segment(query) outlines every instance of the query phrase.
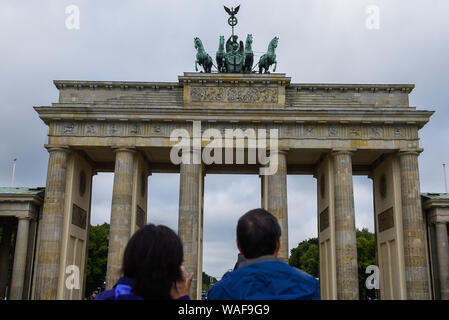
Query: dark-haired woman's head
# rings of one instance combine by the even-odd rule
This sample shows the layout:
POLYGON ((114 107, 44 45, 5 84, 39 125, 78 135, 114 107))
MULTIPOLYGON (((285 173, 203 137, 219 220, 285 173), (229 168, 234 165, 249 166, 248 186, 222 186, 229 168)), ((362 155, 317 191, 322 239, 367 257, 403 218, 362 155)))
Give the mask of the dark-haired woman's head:
POLYGON ((159 300, 171 299, 170 291, 173 285, 182 280, 182 273, 180 268, 183 261, 183 250, 181 240, 175 232, 166 226, 149 224, 141 228, 132 236, 127 245, 124 253, 123 262, 123 270, 124 276, 134 279, 133 293, 145 299, 161 299, 159 300))

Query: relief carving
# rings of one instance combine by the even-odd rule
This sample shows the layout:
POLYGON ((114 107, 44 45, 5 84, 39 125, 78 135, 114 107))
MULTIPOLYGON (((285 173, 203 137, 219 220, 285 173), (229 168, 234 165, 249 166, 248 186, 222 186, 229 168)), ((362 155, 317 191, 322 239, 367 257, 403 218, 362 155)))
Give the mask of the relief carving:
POLYGON ((191 87, 190 96, 192 102, 212 102, 235 103, 278 103, 278 88, 249 87, 191 87))
POLYGON ((305 129, 304 132, 305 132, 305 136, 312 137, 310 136, 314 136, 315 132, 315 126, 313 125, 306 125, 304 129, 305 129))
POLYGON ((155 134, 159 134, 163 131, 162 130, 161 124, 156 123, 156 124, 151 125, 151 133, 155 134))
POLYGON ((139 125, 136 123, 131 123, 130 125, 129 123, 128 131, 129 129, 129 134, 133 135, 137 135, 139 132, 139 125))
POLYGON ((349 132, 350 136, 353 137, 360 137, 361 135, 361 128, 359 127, 350 127, 349 132))
POLYGON ((397 138, 404 138, 405 136, 405 135, 404 131, 402 127, 394 127, 393 132, 394 132, 394 136, 397 138))
POLYGON ((371 126, 369 129, 370 136, 372 137, 379 138, 381 135, 381 129, 379 127, 375 126, 371 126))
POLYGON ((335 137, 339 135, 339 128, 336 126, 329 126, 327 132, 329 137, 335 137))
POLYGON ((71 122, 69 123, 64 124, 63 131, 64 134, 73 134, 75 131, 75 123, 71 122))
POLYGON ((92 136, 97 135, 98 130, 96 125, 91 123, 87 123, 85 127, 85 134, 89 136, 92 136))
POLYGON ((120 129, 119 125, 115 123, 112 123, 108 125, 108 131, 109 135, 119 135, 120 133, 120 129))

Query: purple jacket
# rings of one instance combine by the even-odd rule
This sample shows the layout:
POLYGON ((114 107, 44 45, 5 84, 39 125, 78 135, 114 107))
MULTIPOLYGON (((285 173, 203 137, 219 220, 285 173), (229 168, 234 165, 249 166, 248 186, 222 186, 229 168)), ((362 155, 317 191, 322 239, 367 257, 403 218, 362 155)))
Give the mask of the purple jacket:
MULTIPOLYGON (((110 290, 104 291, 97 296, 94 300, 143 300, 143 298, 132 293, 132 287, 134 283, 134 279, 126 277, 121 277, 117 282, 115 286, 110 290)), ((176 299, 179 300, 190 300, 190 297, 187 295, 176 299)))

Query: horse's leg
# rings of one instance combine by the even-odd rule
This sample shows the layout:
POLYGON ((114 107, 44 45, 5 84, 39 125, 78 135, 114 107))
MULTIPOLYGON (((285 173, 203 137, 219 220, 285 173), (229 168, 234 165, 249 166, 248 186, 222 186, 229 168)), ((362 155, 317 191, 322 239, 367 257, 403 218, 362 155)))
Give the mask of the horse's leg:
POLYGON ((197 67, 198 60, 195 60, 195 71, 198 72, 198 65, 197 67))
POLYGON ((275 65, 273 71, 274 72, 276 72, 277 62, 278 61, 275 61, 275 65))

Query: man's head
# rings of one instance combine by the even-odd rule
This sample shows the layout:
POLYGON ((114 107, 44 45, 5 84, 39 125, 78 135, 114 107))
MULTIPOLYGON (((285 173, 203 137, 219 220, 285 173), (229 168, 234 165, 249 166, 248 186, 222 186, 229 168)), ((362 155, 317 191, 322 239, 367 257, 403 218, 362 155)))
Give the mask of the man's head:
POLYGON ((281 229, 277 220, 271 213, 263 209, 254 209, 249 211, 240 218, 237 225, 237 244, 239 249, 246 259, 252 259, 268 255, 272 255, 276 256, 279 250, 280 243, 281 229))

